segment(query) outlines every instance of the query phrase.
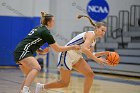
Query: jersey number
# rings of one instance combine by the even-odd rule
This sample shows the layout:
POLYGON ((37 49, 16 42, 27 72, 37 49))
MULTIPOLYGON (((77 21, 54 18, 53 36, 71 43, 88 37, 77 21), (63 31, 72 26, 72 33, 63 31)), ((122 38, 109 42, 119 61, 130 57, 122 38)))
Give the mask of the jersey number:
POLYGON ((31 30, 31 32, 27 35, 32 35, 36 30, 37 29, 35 29, 31 30))

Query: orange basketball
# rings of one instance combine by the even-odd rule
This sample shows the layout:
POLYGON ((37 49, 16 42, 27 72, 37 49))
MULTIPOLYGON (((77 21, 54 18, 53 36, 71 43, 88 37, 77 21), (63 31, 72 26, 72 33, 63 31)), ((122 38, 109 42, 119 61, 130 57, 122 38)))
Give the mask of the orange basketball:
POLYGON ((114 66, 118 65, 120 61, 120 57, 118 53, 114 52, 109 52, 108 56, 106 58, 108 61, 108 65, 113 66, 114 66))

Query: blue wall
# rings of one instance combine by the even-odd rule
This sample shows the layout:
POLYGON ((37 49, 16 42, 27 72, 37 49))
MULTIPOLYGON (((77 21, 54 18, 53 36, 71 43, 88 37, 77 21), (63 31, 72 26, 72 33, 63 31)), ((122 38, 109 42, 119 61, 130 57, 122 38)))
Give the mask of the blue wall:
POLYGON ((18 43, 29 33, 31 29, 38 25, 39 25, 40 21, 40 18, 38 17, 20 17, 4 16, 0 16, 0 66, 12 66, 16 65, 13 59, 13 51, 18 43))

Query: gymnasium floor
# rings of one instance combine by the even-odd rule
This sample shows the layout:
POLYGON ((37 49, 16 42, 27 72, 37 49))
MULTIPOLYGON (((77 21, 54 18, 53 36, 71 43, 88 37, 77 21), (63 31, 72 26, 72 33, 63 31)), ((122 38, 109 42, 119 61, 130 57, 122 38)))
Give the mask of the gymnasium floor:
MULTIPOLYGON (((128 77, 117 76, 102 74, 97 74, 97 72, 92 87, 92 88, 90 93, 140 93, 140 78, 136 78, 128 77)), ((21 72, 18 68, 9 68, 11 69, 0 68, 0 93, 18 93, 18 91, 20 88, 21 82, 24 78, 21 72)), ((43 92, 44 93, 82 93, 83 88, 82 88, 84 80, 83 76, 77 73, 78 72, 73 72, 72 75, 71 82, 68 88, 60 89, 55 89, 43 92)), ((32 91, 36 88, 35 87, 36 82, 38 82, 44 83, 45 82, 57 80, 59 78, 57 70, 53 70, 48 69, 50 70, 46 73, 41 72, 32 85, 31 88, 32 93, 35 93, 32 91)))

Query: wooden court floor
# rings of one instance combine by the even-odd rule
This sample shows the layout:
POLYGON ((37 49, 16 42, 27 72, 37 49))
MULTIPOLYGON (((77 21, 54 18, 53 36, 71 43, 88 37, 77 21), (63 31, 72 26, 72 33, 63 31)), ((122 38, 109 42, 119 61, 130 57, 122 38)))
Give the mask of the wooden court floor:
MULTIPOLYGON (((90 92, 91 93, 140 93, 140 79, 138 78, 127 77, 117 76, 102 74, 96 74, 94 81, 93 85, 92 83, 92 88, 90 92)), ((24 77, 21 72, 18 68, 13 68, 11 69, 0 69, 0 93, 18 93, 18 92, 20 88, 21 83, 24 78, 24 77)), ((44 93, 83 93, 83 87, 84 79, 82 75, 77 73, 78 72, 73 72, 72 75, 71 81, 68 88, 59 89, 55 89, 42 92, 44 93)), ((45 73, 44 72, 40 72, 40 73, 33 83, 31 87, 31 89, 32 93, 34 93, 34 91, 36 83, 37 82, 43 83, 57 80, 59 77, 57 70, 52 69, 54 70, 49 69, 49 71, 45 73)))

